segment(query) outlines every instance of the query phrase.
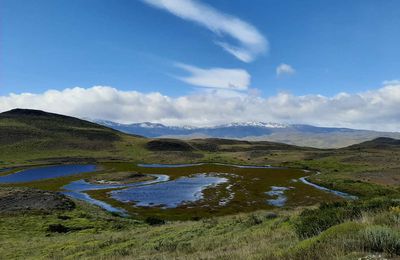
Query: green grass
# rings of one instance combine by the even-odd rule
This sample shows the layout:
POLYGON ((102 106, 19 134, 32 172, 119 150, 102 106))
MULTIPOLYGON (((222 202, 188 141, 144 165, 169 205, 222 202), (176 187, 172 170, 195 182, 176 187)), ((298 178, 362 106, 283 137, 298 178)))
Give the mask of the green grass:
MULTIPOLYGON (((156 209, 145 212, 140 210, 130 213, 139 213, 143 217, 125 218, 114 216, 96 207, 79 202, 77 209, 67 212, 1 214, 0 219, 0 258, 9 259, 86 259, 236 259, 354 259, 380 253, 385 257, 399 257, 400 208, 398 204, 400 196, 400 182, 398 178, 400 157, 400 148, 393 146, 382 148, 360 146, 356 149, 320 150, 265 143, 248 143, 219 140, 198 140, 189 142, 194 148, 191 152, 169 151, 151 151, 146 148, 148 139, 127 135, 80 120, 39 113, 34 115, 0 115, 0 167, 17 167, 13 171, 26 167, 64 163, 97 163, 104 167, 99 173, 110 174, 114 172, 136 171, 146 173, 159 173, 157 169, 136 168, 135 163, 178 163, 219 162, 223 163, 286 166, 296 169, 311 169, 322 173, 311 176, 310 180, 323 186, 360 196, 360 200, 348 203, 317 205, 320 201, 310 201, 299 209, 292 204, 289 208, 277 211, 277 217, 267 212, 266 204, 245 208, 241 207, 225 209, 219 212, 211 211, 198 217, 208 217, 197 221, 169 221, 164 211, 156 209), (66 233, 49 232, 49 227, 64 227, 66 233), (157 219, 166 219, 167 223, 162 225, 149 225, 145 223, 146 217, 149 223, 155 224, 157 219)), ((90 177, 98 173, 85 174, 28 183, 21 185, 40 189, 55 190, 74 180, 90 177)), ((241 185, 252 186, 253 190, 266 191, 271 183, 262 181, 251 183, 245 180, 241 185)), ((178 209, 173 219, 190 219, 197 214, 187 209, 178 209)), ((245 194, 237 188, 239 202, 259 199, 259 193, 245 194)), ((171 169, 167 172, 174 178, 192 173, 171 169)), ((108 200, 103 190, 91 194, 100 199, 108 200)), ((215 190, 211 189, 205 192, 212 197, 215 190)))
POLYGON ((209 219, 201 221, 172 222, 159 226, 150 226, 130 220, 119 219, 106 215, 91 208, 88 210, 81 207, 71 212, 58 213, 58 215, 69 216, 71 219, 63 220, 58 218, 56 214, 48 215, 2 216, 0 230, 3 240, 0 246, 0 256, 10 259, 19 257, 31 259, 44 258, 90 258, 95 259, 99 257, 109 258, 132 257, 136 259, 149 259, 182 257, 183 258, 219 258, 251 256, 255 258, 284 252, 286 248, 291 246, 298 240, 290 227, 287 217, 283 215, 272 219, 263 212, 226 217, 209 219), (47 231, 49 224, 61 224, 73 230, 65 234, 51 233, 47 231), (16 249, 9 251, 11 247, 16 249))
POLYGON ((94 207, 79 203, 77 208, 69 212, 54 212, 50 214, 34 213, 21 215, 2 215, 0 219, 0 235, 2 239, 0 246, 0 255, 6 259, 22 258, 29 259, 55 258, 60 259, 117 259, 121 258, 150 259, 343 259, 351 259, 376 253, 384 254, 388 257, 399 254, 400 211, 398 207, 371 208, 372 202, 363 202, 359 216, 334 225, 314 236, 304 239, 296 234, 295 223, 302 217, 299 211, 279 211, 277 215, 262 211, 206 219, 197 221, 169 222, 163 225, 149 226, 143 222, 113 216, 94 207), (49 232, 49 225, 62 225, 68 229, 67 233, 49 232), (381 222, 388 218, 397 221, 381 222))

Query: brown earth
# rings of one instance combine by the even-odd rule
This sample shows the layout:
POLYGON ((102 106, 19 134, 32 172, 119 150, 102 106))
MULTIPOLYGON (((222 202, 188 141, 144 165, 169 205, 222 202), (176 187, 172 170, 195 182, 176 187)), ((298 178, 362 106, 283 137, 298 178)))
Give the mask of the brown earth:
POLYGON ((20 211, 40 211, 63 210, 71 210, 75 207, 75 203, 71 200, 65 196, 60 193, 27 188, 18 188, 0 187, 0 213, 6 213, 20 211))

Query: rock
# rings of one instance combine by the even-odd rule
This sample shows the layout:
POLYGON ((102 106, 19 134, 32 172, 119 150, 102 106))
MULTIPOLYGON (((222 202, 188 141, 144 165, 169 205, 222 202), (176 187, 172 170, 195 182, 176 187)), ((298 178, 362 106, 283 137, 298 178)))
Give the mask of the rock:
POLYGON ((36 189, 26 188, 20 188, 0 187, 0 213, 10 212, 25 211, 40 211, 63 210, 71 210, 75 208, 75 203, 64 195, 56 192, 44 191, 36 189))

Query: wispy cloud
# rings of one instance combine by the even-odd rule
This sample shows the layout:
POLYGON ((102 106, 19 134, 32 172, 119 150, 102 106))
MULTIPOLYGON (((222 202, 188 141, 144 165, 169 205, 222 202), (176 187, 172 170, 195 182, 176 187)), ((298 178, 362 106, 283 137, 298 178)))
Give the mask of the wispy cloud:
POLYGON ((211 88, 216 88, 234 90, 244 90, 248 89, 251 80, 251 76, 246 70, 240 69, 213 68, 204 69, 200 68, 194 66, 181 63, 177 63, 176 66, 191 74, 189 76, 177 78, 187 83, 195 86, 211 88))
POLYGON ((265 52, 268 48, 268 41, 254 26, 238 18, 221 12, 210 6, 195 0, 141 0, 150 5, 165 10, 183 19, 194 22, 209 29, 222 39, 215 43, 220 46, 226 51, 233 55, 238 59, 244 62, 251 62, 259 55, 265 52), (228 36, 237 41, 237 44, 229 43, 223 36, 228 36))
POLYGON ((122 91, 111 87, 99 86, 88 88, 75 87, 62 90, 50 90, 43 93, 35 94, 24 93, 0 96, 0 112, 19 107, 24 108, 40 109, 73 116, 105 119, 124 123, 149 121, 163 123, 169 125, 187 125, 208 126, 233 122, 254 121, 267 121, 289 123, 302 123, 326 126, 348 127, 381 130, 400 131, 400 84, 395 84, 356 94, 340 93, 331 97, 316 95, 297 96, 287 93, 280 93, 266 98, 254 95, 247 95, 241 91, 241 95, 227 95, 218 91, 202 92, 190 95, 177 97, 170 97, 157 92, 153 93, 143 93, 135 91, 122 91))
POLYGON ((398 79, 394 80, 389 80, 383 81, 383 85, 387 86, 388 85, 400 85, 400 80, 396 80, 398 79))
POLYGON ((276 75, 279 77, 285 75, 291 75, 295 73, 296 72, 294 68, 291 65, 283 63, 276 68, 276 75))

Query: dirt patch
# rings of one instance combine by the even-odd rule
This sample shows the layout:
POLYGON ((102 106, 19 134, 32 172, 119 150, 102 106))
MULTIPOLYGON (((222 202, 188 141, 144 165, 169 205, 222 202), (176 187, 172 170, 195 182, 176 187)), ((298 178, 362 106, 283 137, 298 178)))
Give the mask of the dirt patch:
POLYGON ((361 181, 365 181, 380 184, 382 185, 393 186, 397 187, 400 183, 400 168, 395 168, 397 169, 386 169, 383 171, 371 172, 367 172, 359 174, 357 174, 357 178, 363 180, 361 181))
POLYGON ((0 187, 0 213, 22 211, 40 211, 63 210, 71 210, 75 207, 75 203, 71 200, 65 196, 59 193, 34 189, 26 188, 18 188, 0 187))

